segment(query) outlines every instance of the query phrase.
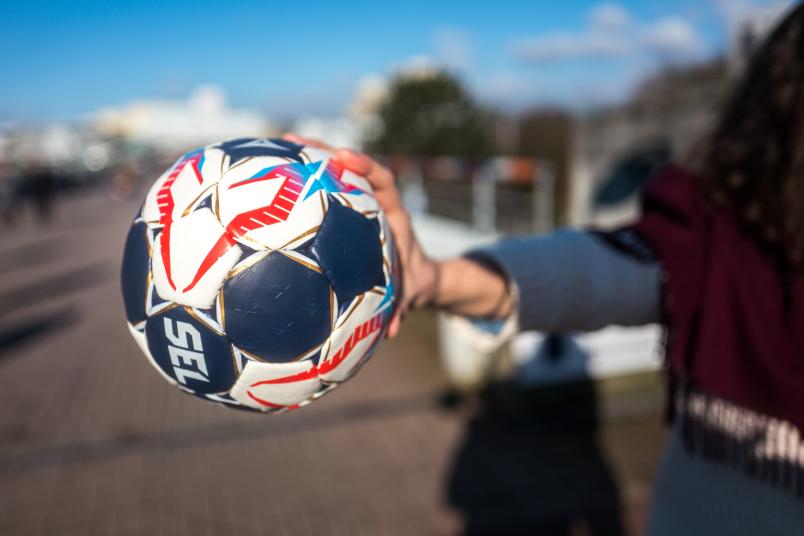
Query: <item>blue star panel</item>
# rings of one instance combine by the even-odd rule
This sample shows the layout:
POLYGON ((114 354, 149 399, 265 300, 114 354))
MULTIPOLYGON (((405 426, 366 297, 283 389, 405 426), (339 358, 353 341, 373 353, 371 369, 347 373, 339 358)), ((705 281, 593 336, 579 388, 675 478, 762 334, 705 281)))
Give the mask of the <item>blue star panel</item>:
POLYGON ((324 273, 329 280, 338 298, 338 303, 350 302, 355 296, 377 286, 385 286, 383 270, 383 259, 382 248, 376 224, 361 214, 333 200, 311 247, 324 273))
POLYGON ((145 305, 147 286, 147 279, 150 268, 150 258, 148 244, 146 223, 141 222, 131 225, 124 250, 121 274, 121 282, 123 298, 128 321, 135 324, 146 319, 145 305))
POLYGON ((295 360, 309 350, 322 343, 330 333, 331 321, 330 287, 326 278, 316 271, 279 253, 272 253, 263 260, 224 283, 225 331, 236 346, 267 361, 284 362, 295 360))
POLYGON ((301 154, 302 146, 283 139, 269 139, 241 138, 221 143, 218 147, 230 156, 229 167, 241 160, 249 157, 266 156, 272 156, 291 159, 303 164, 301 154))

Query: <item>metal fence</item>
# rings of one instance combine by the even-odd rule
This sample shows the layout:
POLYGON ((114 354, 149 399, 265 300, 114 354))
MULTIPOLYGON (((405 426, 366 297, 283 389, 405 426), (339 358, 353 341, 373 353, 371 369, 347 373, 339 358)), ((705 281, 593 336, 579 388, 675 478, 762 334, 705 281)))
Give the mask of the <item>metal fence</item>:
POLYGON ((481 162, 452 158, 414 159, 396 159, 391 164, 399 178, 401 191, 407 205, 412 212, 424 213, 457 221, 483 232, 516 233, 541 233, 549 231, 554 225, 554 169, 550 161, 530 159, 501 157, 489 159, 481 162))

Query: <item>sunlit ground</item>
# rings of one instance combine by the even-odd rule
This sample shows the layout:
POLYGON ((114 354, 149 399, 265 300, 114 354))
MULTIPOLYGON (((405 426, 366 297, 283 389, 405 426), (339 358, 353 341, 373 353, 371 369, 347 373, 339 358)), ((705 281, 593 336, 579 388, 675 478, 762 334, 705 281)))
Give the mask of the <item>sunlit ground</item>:
POLYGON ((664 436, 661 421, 661 382, 655 375, 537 393, 518 394, 499 388, 483 403, 473 397, 449 410, 441 404, 448 383, 437 362, 433 316, 427 312, 411 317, 401 339, 387 342, 354 380, 307 408, 281 416, 254 415, 221 408, 178 393, 152 370, 127 334, 118 287, 118 271, 125 230, 137 206, 133 203, 111 203, 100 193, 61 200, 50 224, 41 225, 27 213, 12 227, 3 227, 0 254, 0 534, 150 534, 454 534, 467 524, 500 526, 511 521, 571 534, 592 534, 595 527, 624 525, 628 533, 640 533, 664 436))

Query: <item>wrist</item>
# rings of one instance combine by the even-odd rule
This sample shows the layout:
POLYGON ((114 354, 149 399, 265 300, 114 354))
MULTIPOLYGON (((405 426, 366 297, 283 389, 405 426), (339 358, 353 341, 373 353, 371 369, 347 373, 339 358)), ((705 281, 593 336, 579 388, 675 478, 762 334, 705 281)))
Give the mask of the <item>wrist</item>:
POLYGON ((436 276, 432 299, 429 303, 435 307, 460 315, 481 318, 503 318, 512 314, 514 301, 510 286, 504 274, 468 258, 457 258, 436 263, 435 270, 436 276))
POLYGON ((416 268, 415 280, 419 283, 413 293, 413 307, 417 308, 429 306, 437 306, 441 275, 441 263, 428 258, 423 252, 419 251, 415 262, 416 268))

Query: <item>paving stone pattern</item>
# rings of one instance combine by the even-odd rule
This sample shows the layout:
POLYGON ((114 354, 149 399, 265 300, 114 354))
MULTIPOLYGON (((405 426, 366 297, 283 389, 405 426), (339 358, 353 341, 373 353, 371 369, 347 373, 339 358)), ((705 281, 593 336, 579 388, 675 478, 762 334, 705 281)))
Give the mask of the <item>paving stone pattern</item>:
MULTIPOLYGON (((433 315, 414 315, 402 338, 386 342, 370 363, 347 385, 308 407, 282 416, 254 415, 221 408, 183 395, 165 383, 139 353, 126 330, 118 285, 119 260, 127 227, 136 204, 111 202, 98 192, 61 199, 52 223, 43 226, 27 218, 0 231, 0 506, 1 535, 175 535, 192 534, 339 535, 456 534, 462 530, 464 515, 448 504, 446 488, 473 411, 446 411, 437 401, 448 383, 437 364, 433 315)), ((617 481, 625 526, 635 534, 642 525, 664 433, 654 410, 606 421, 598 437, 617 481)), ((571 534, 589 534, 581 522, 569 519, 571 534)), ((543 489, 545 498, 556 490, 543 489)))

